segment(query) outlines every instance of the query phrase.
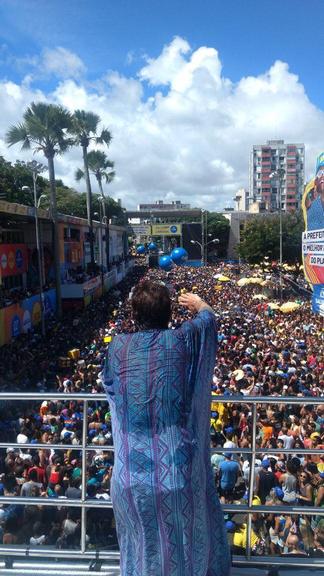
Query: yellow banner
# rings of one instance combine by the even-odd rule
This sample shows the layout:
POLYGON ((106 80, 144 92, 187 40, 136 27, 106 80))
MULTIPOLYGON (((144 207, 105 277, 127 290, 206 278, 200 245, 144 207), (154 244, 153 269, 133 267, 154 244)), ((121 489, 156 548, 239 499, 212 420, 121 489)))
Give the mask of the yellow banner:
POLYGON ((178 223, 176 224, 158 224, 152 225, 152 236, 167 236, 182 235, 182 224, 178 223))

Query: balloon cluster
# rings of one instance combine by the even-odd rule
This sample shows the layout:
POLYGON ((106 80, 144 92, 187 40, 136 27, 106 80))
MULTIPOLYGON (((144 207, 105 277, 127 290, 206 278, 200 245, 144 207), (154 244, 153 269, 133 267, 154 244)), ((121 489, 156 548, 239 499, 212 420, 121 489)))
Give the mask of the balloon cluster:
POLYGON ((138 255, 142 255, 145 254, 146 250, 145 251, 145 246, 143 244, 139 244, 136 249, 136 251, 138 255))
MULTIPOLYGON (((178 247, 173 249, 170 255, 164 254, 159 259, 159 265, 162 270, 166 271, 170 271, 174 265, 182 265, 186 262, 188 258, 188 254, 186 250, 182 247, 178 247)), ((143 255, 146 253, 146 248, 143 244, 139 244, 136 248, 137 255, 143 255)), ((148 252, 153 252, 157 251, 157 246, 154 242, 150 242, 147 248, 148 252)))
POLYGON ((183 265, 188 258, 188 254, 186 250, 182 247, 178 247, 173 249, 170 256, 166 255, 161 256, 159 260, 159 267, 165 271, 169 271, 173 268, 174 264, 179 265, 183 265))
MULTIPOLYGON (((142 255, 146 253, 146 249, 144 245, 143 244, 139 244, 136 249, 136 251, 138 255, 142 255)), ((157 250, 157 246, 154 242, 150 242, 147 248, 150 252, 156 251, 157 250)))

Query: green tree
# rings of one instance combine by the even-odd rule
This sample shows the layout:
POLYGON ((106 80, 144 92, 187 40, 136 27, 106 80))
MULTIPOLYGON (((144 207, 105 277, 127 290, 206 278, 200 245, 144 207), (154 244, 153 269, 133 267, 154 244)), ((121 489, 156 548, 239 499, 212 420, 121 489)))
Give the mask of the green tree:
MULTIPOLYGON (((33 206, 33 196, 29 191, 22 190, 23 186, 28 186, 32 191, 33 183, 32 176, 30 170, 26 167, 25 162, 17 161, 13 164, 0 157, 0 200, 17 203, 29 206, 33 206)), ((39 194, 42 194, 48 185, 48 181, 39 175, 38 182, 38 186, 39 194)))
POLYGON ((34 150, 34 152, 42 152, 47 159, 49 175, 51 202, 51 215, 54 227, 54 255, 57 298, 57 311, 60 318, 61 315, 61 287, 58 232, 58 225, 56 195, 55 178, 54 157, 58 154, 64 153, 72 143, 71 139, 67 137, 67 131, 71 129, 72 125, 72 118, 70 113, 61 106, 39 102, 35 103, 33 102, 23 114, 23 121, 16 125, 10 127, 6 135, 6 142, 10 146, 20 143, 22 144, 22 150, 34 150))
MULTIPOLYGON (((239 248, 240 256, 252 264, 258 264, 262 262, 265 257, 269 257, 273 260, 279 260, 279 215, 271 215, 254 218, 246 223, 241 233, 241 240, 239 248)), ((283 262, 296 265, 301 262, 302 254, 301 241, 302 243, 302 232, 304 228, 302 212, 282 215, 283 237, 283 262)))
POLYGON ((88 148, 91 142, 95 142, 97 144, 106 144, 108 147, 112 138, 109 130, 103 129, 99 135, 98 133, 98 129, 100 121, 100 117, 96 114, 82 110, 76 110, 73 115, 72 125, 70 129, 70 133, 73 138, 75 144, 81 146, 82 150, 84 171, 84 177, 86 182, 87 202, 87 212, 89 231, 91 262, 92 269, 94 266, 94 241, 93 226, 92 222, 93 218, 92 209, 92 196, 88 162, 88 148))
MULTIPOLYGON (((103 190, 103 179, 106 183, 110 183, 114 179, 115 173, 113 170, 114 166, 113 162, 109 160, 104 152, 97 150, 93 150, 87 154, 89 173, 95 176, 99 187, 102 203, 99 207, 99 215, 103 210, 103 215, 106 221, 105 223, 106 229, 106 259, 107 269, 109 269, 109 217, 110 219, 109 205, 106 200, 103 190)), ((77 181, 85 177, 85 173, 80 169, 78 169, 75 175, 77 181)))
MULTIPOLYGON (((105 153, 99 150, 92 150, 87 155, 88 161, 88 165, 90 174, 94 175, 97 181, 99 188, 101 196, 104 197, 103 187, 102 184, 103 180, 107 183, 111 183, 115 176, 115 171, 113 171, 114 166, 114 162, 110 161, 107 157, 105 153)), ((78 181, 85 177, 85 173, 81 169, 77 169, 75 176, 76 180, 78 181)))
POLYGON ((223 257, 226 255, 228 243, 230 228, 230 224, 228 219, 220 213, 214 212, 207 212, 207 243, 212 239, 219 238, 219 244, 212 244, 207 245, 207 254, 211 254, 216 251, 218 257, 223 257))

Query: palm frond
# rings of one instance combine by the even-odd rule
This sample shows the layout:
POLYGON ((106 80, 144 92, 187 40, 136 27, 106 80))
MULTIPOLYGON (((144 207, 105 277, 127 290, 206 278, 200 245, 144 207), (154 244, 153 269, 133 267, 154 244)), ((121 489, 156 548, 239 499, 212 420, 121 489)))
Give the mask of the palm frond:
POLYGON ((26 128, 25 123, 21 123, 16 125, 12 125, 6 133, 5 140, 9 147, 18 143, 22 143, 22 148, 26 149, 30 148, 30 142, 26 128))
POLYGON ((111 183, 115 177, 115 171, 114 171, 107 173, 105 172, 103 175, 103 176, 105 179, 106 183, 111 183))
POLYGON ((84 171, 79 168, 78 168, 75 173, 75 178, 78 182, 79 181, 84 178, 84 171))
POLYGON ((88 112, 83 110, 76 110, 73 115, 72 121, 71 134, 75 135, 78 139, 81 135, 90 137, 95 135, 97 130, 98 125, 100 121, 100 117, 96 114, 92 112, 88 112))
POLYGON ((107 129, 103 129, 101 132, 100 136, 97 137, 96 142, 100 144, 105 144, 108 146, 110 145, 112 138, 112 136, 109 130, 107 129))

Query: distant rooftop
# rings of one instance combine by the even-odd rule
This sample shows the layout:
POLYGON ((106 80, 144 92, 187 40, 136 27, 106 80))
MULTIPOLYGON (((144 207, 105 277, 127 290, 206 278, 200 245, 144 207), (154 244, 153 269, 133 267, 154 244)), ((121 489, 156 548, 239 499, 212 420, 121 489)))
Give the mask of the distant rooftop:
POLYGON ((169 202, 170 203, 166 203, 165 204, 163 200, 158 200, 153 203, 149 203, 141 204, 138 205, 138 210, 140 211, 159 210, 173 210, 190 209, 190 204, 185 204, 178 200, 169 202))

